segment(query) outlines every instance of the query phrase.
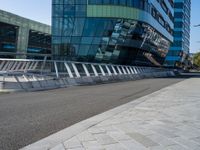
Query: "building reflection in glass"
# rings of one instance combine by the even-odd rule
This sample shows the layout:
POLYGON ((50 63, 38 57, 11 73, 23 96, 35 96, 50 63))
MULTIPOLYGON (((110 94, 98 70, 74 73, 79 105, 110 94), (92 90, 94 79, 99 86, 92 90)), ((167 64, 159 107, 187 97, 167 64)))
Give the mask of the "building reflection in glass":
MULTIPOLYGON (((87 17, 87 5, 86 0, 76 2, 76 5, 74 0, 67 0, 63 1, 68 4, 61 3, 54 0, 53 5, 53 28, 52 32, 53 54, 54 59, 60 59, 76 61, 110 63, 128 65, 141 65, 158 66, 162 65, 168 52, 171 43, 155 29, 149 25, 143 22, 136 20, 127 19, 107 18, 102 17, 98 18, 92 17, 94 18, 87 17)), ((96 4, 99 1, 95 1, 96 4)), ((94 1, 89 2, 93 3, 94 1)))

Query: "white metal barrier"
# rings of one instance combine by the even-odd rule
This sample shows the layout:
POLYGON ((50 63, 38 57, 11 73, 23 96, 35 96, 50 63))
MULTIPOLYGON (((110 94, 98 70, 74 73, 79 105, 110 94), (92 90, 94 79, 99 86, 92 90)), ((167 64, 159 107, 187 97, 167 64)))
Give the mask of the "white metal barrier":
POLYGON ((165 70, 161 68, 146 67, 118 65, 110 64, 89 63, 83 62, 64 61, 48 60, 38 60, 16 59, 0 59, 0 74, 2 75, 17 74, 34 74, 50 76, 57 77, 57 78, 61 77, 78 78, 86 76, 86 77, 97 76, 105 76, 122 75, 146 73, 153 72, 159 72, 165 70))

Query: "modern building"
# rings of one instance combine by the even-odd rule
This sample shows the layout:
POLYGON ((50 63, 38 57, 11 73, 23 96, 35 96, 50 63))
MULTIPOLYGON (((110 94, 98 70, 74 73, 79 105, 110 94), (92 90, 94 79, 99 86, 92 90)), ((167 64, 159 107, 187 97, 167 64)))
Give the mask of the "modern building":
POLYGON ((174 41, 172 46, 166 58, 166 60, 165 65, 168 66, 172 67, 183 68, 187 67, 188 63, 189 63, 190 37, 190 24, 191 6, 191 0, 175 0, 174 3, 174 41))
POLYGON ((0 58, 44 58, 44 56, 51 56, 51 27, 47 25, 21 17, 11 13, 1 10, 0 11, 0 58))
POLYGON ((173 27, 174 29, 173 18, 174 13, 173 4, 173 0, 53 0, 52 5, 53 5, 52 20, 52 41, 53 55, 54 59, 63 59, 76 61, 95 62, 121 64, 155 66, 162 66, 170 46, 173 41, 173 27))

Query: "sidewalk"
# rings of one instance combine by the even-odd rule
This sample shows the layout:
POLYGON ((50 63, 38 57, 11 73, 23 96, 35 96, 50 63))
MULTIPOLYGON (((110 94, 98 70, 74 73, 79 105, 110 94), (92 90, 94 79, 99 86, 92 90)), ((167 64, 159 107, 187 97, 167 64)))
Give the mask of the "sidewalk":
POLYGON ((200 150, 200 78, 192 78, 189 79, 156 92, 106 112, 83 121, 37 142, 22 149, 25 150, 48 150, 46 149, 55 150, 98 150, 121 150, 125 149, 136 150, 200 150))

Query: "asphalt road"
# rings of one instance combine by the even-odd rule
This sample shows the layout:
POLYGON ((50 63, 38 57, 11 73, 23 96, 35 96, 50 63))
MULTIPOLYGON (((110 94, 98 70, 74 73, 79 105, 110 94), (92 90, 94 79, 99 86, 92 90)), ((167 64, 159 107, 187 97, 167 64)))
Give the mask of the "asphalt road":
POLYGON ((60 130, 70 126, 71 125, 110 109, 151 93, 165 87, 181 81, 185 79, 184 77, 176 78, 167 78, 149 79, 134 81, 88 86, 70 87, 72 88, 45 91, 37 92, 17 93, 7 94, 0 95, 0 150, 13 150, 21 148, 60 130))

